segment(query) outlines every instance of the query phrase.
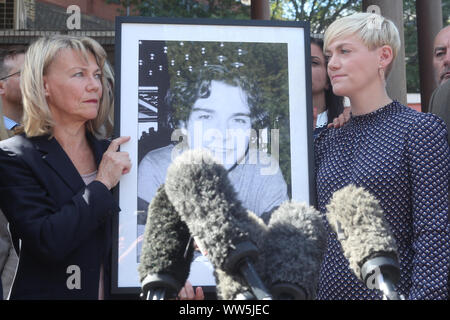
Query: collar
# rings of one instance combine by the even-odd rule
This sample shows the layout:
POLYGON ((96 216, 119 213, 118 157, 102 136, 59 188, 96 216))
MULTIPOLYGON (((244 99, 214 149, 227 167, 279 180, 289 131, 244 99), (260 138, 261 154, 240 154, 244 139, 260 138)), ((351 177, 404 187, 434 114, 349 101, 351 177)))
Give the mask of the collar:
MULTIPOLYGON (((33 142, 37 150, 42 154, 42 158, 66 183, 75 193, 84 186, 84 182, 72 162, 56 139, 47 135, 35 137, 29 139, 33 141, 33 142)), ((98 140, 90 133, 86 133, 87 138, 92 148, 97 166, 98 166, 102 158, 102 156, 107 147, 107 145, 98 140)))
POLYGON ((319 128, 327 126, 328 122, 328 118, 327 111, 326 109, 325 111, 319 114, 318 114, 316 122, 316 128, 319 128))

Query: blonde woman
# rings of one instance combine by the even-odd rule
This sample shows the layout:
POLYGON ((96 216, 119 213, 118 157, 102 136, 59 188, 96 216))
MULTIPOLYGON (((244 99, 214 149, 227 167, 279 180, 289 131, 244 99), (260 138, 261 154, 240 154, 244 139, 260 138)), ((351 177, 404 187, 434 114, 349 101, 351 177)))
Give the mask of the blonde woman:
MULTIPOLYGON (((343 128, 326 130, 315 142, 318 204, 322 213, 326 214, 326 207, 333 193, 351 183, 364 188, 378 199, 396 240, 401 274, 397 291, 408 299, 444 299, 448 298, 447 281, 449 264, 448 189, 450 158, 446 127, 441 119, 431 114, 419 113, 391 99, 386 92, 386 80, 400 46, 400 38, 395 24, 381 16, 367 13, 358 13, 338 20, 331 24, 325 34, 324 51, 328 61, 328 72, 335 95, 349 97, 352 108, 352 118, 343 128)), ((322 264, 317 299, 382 299, 381 293, 374 289, 367 289, 350 270, 335 234, 330 229, 327 250, 322 264)))
POLYGON ((110 95, 104 93, 108 87, 104 75, 106 53, 96 41, 86 37, 56 36, 37 40, 26 53, 24 66, 21 76, 21 88, 24 106, 23 133, 0 143, 0 206, 8 220, 16 251, 20 252, 19 264, 10 297, 12 299, 107 299, 110 279, 111 229, 112 217, 119 209, 110 191, 118 182, 121 176, 131 169, 128 153, 118 152, 119 146, 130 139, 122 136, 110 142, 96 138, 104 129, 111 107, 110 95))

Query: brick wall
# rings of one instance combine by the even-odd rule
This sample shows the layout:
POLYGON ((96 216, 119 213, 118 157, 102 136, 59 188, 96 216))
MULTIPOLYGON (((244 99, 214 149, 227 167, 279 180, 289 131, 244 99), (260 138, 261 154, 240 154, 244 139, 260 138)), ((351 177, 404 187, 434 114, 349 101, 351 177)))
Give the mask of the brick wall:
POLYGON ((71 5, 78 5, 82 13, 85 14, 98 17, 107 20, 114 21, 116 16, 120 15, 118 8, 123 10, 122 6, 114 4, 107 4, 105 0, 37 0, 35 1, 57 5, 66 8, 71 5))

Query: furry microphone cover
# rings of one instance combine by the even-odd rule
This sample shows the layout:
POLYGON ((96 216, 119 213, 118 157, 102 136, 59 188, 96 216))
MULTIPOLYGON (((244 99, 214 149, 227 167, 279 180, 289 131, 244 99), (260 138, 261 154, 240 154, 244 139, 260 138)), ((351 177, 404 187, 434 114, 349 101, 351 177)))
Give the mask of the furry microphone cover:
POLYGON ((336 233, 341 244, 343 252, 356 276, 361 280, 361 267, 366 260, 376 254, 383 253, 396 256, 397 246, 389 225, 384 218, 384 213, 375 197, 361 187, 357 187, 353 185, 349 185, 335 192, 327 208, 327 218, 331 226, 336 233))
MULTIPOLYGON (((250 292, 250 288, 245 283, 241 277, 237 275, 232 275, 218 268, 219 269, 215 269, 215 274, 217 285, 217 292, 219 299, 226 300, 243 300, 247 299, 250 292)), ((261 248, 268 231, 268 228, 264 221, 251 211, 247 211, 246 213, 239 217, 239 223, 242 229, 249 234, 250 239, 256 244, 258 248, 261 248)), ((254 267, 259 275, 263 275, 265 272, 265 258, 263 254, 260 254, 254 267)))
POLYGON ((261 240, 266 230, 264 223, 255 215, 247 211, 242 205, 227 176, 227 172, 223 166, 215 162, 211 155, 206 150, 188 150, 174 160, 168 170, 166 180, 166 189, 168 197, 180 214, 181 218, 185 221, 200 248, 206 249, 208 258, 214 266, 219 298, 224 299, 236 299, 238 295, 249 291, 242 278, 236 273, 227 270, 227 259, 240 243, 249 241, 257 245, 261 240))
POLYGON ((227 258, 232 250, 239 244, 249 240, 249 234, 243 231, 236 218, 246 212, 238 200, 236 194, 227 177, 227 172, 224 167, 214 161, 208 152, 200 150, 188 150, 175 159, 168 169, 166 180, 166 190, 168 197, 188 227, 200 248, 208 250, 208 258, 215 267, 226 269, 227 258))
POLYGON ((193 258, 193 245, 190 244, 185 258, 185 251, 189 242, 190 234, 186 224, 181 220, 179 215, 168 199, 163 184, 158 190, 149 207, 142 248, 142 253, 138 269, 141 283, 148 274, 165 274, 170 275, 178 281, 181 288, 185 283, 188 277, 190 269, 190 265, 193 258))
POLYGON ((323 223, 323 219, 318 211, 302 203, 287 201, 273 212, 269 222, 269 231, 265 238, 264 245, 261 249, 264 254, 265 260, 265 278, 267 285, 272 289, 274 285, 281 284, 292 284, 304 290, 303 299, 312 299, 315 297, 318 281, 320 266, 326 245, 326 235, 323 223))

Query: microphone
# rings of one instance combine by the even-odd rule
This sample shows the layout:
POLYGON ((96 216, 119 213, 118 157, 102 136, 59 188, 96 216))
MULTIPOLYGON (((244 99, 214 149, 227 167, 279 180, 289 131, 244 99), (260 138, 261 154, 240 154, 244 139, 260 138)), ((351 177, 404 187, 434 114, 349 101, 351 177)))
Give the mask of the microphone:
POLYGON ((384 218, 384 213, 375 197, 363 188, 349 185, 335 192, 327 208, 327 215, 329 223, 337 235, 345 256, 349 262, 350 267, 357 277, 370 289, 377 289, 382 291, 384 300, 404 300, 403 296, 398 295, 395 288, 400 276, 400 270, 397 257, 397 246, 393 235, 387 222, 384 218))
POLYGON ((227 172, 223 166, 215 162, 209 152, 200 150, 188 150, 174 160, 168 168, 165 185, 168 198, 179 213, 181 218, 186 224, 202 252, 207 251, 209 259, 216 269, 220 269, 231 275, 239 275, 246 283, 258 300, 271 300, 271 296, 255 270, 253 263, 258 257, 258 248, 251 239, 247 231, 250 227, 241 225, 248 213, 243 207, 236 194, 227 176, 227 172))
POLYGON ((275 300, 301 300, 314 299, 316 294, 321 262, 326 248, 326 235, 322 217, 319 212, 303 203, 285 201, 278 209, 273 212, 269 222, 269 228, 264 245, 261 249, 264 253, 265 258, 267 283, 275 300))
MULTIPOLYGON (((240 276, 227 273, 219 268, 215 268, 215 273, 218 297, 223 300, 256 300, 256 298, 251 291, 251 290, 246 284, 240 276)), ((248 233, 251 240, 259 249, 262 245, 268 230, 267 226, 262 219, 252 212, 248 210, 246 215, 238 216, 238 224, 244 231, 248 233)), ((254 265, 256 272, 260 275, 264 275, 265 271, 264 254, 259 254, 258 259, 254 265)))
POLYGON ((150 205, 149 206, 143 241, 141 258, 138 270, 142 287, 142 293, 141 297, 150 300, 160 300, 176 298, 180 290, 184 285, 188 277, 194 250, 189 231, 185 223, 181 220, 179 215, 167 197, 163 184, 158 190, 150 205))

